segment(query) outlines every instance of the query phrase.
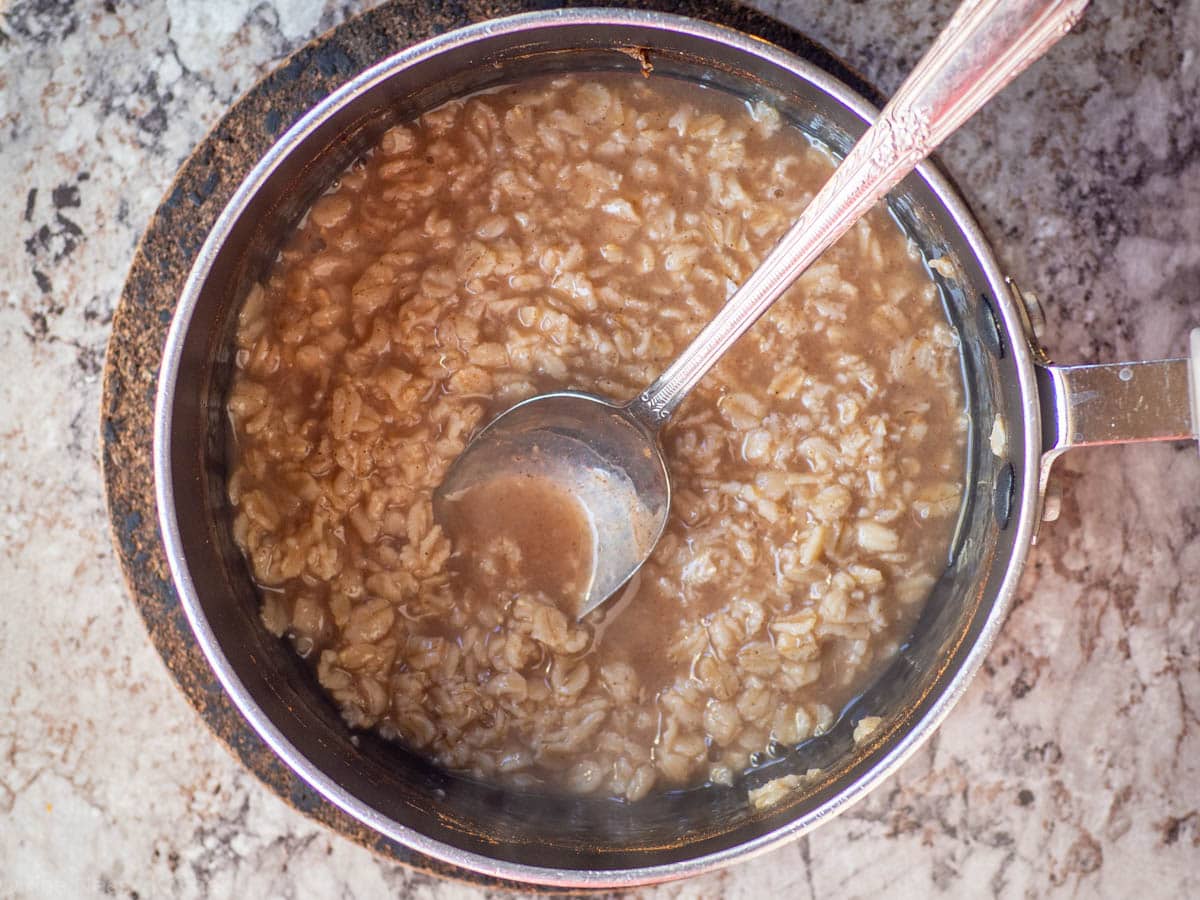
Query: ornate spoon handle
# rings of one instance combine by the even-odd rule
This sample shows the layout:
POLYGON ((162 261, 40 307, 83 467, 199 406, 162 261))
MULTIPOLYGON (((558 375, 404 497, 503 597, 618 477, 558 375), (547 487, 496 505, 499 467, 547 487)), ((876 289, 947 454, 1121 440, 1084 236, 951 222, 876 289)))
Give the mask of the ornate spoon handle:
POLYGON ((1081 15, 1089 0, 965 0, 922 60, 795 223, 756 270, 670 367, 627 408, 653 430, 661 427, 700 379, 787 288, 838 238, 970 116, 1069 31, 1081 15))

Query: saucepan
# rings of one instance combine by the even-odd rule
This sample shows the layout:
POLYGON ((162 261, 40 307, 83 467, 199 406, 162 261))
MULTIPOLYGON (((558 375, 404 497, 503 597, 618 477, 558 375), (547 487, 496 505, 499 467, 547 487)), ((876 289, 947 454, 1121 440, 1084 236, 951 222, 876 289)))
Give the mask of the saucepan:
POLYGON ((853 803, 898 767, 943 720, 981 664, 1003 619, 1040 522, 1056 512, 1045 493, 1053 459, 1068 448, 1091 444, 1194 437, 1200 417, 1196 369, 1187 359, 1077 367, 1051 365, 1040 344, 1041 315, 1036 302, 1005 278, 983 234, 958 193, 932 162, 922 165, 888 197, 892 212, 934 267, 948 315, 959 335, 970 422, 965 499, 948 563, 909 639, 875 684, 857 698, 828 732, 757 768, 735 784, 656 794, 636 803, 542 795, 483 784, 435 767, 392 743, 347 728, 305 664, 261 624, 254 585, 232 538, 226 483, 228 427, 224 413, 238 303, 278 250, 285 234, 340 171, 391 126, 455 98, 534 75, 585 70, 626 70, 682 79, 773 104, 786 118, 840 154, 845 153, 877 113, 865 100, 835 78, 771 44, 725 28, 664 14, 624 10, 575 10, 527 14, 452 32, 383 60, 321 103, 293 127, 252 170, 220 217, 195 261, 170 330, 159 383, 154 462, 162 533, 178 592, 200 646, 236 705, 273 750, 320 794, 365 824, 419 852, 484 874, 532 883, 574 887, 631 885, 682 877, 744 859, 795 838, 853 803), (789 774, 805 775, 779 804, 761 810, 747 799, 750 788, 789 774), (854 741, 854 724, 869 716, 881 721, 867 740, 854 741))

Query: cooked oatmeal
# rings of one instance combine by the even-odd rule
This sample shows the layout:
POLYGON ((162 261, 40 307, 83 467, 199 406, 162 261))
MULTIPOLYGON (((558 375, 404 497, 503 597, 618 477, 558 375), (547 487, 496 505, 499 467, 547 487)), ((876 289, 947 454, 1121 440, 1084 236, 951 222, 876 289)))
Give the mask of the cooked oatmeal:
MULTIPOLYGON (((579 564, 546 550, 545 567, 518 565, 522 528, 535 538, 572 530, 528 515, 509 537, 491 530, 450 539, 432 513, 431 495, 474 431, 512 403, 545 390, 571 388, 629 399, 663 369, 742 282, 832 171, 832 160, 768 107, 663 79, 609 74, 539 80, 451 103, 391 131, 313 207, 239 313, 235 378, 228 402, 236 447, 228 481, 236 538, 261 589, 263 622, 306 657, 352 727, 378 729, 442 765, 487 779, 637 800, 653 789, 732 780, 760 750, 795 744, 826 729, 905 638, 945 558, 962 490, 965 430, 956 345, 933 284, 900 229, 881 207, 867 216, 814 266, 700 384, 663 433, 676 493, 666 534, 626 594, 579 622, 568 613, 579 564)), ((501 485, 474 509, 512 510, 513 485, 501 485)))

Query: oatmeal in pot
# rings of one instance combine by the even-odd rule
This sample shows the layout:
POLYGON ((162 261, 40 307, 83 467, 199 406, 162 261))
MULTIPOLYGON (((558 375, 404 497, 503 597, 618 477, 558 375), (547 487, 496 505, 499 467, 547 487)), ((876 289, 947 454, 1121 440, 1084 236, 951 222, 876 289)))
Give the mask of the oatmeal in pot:
POLYGON ((768 108, 685 83, 615 73, 539 80, 455 102, 393 129, 313 207, 239 313, 235 375, 228 402, 235 447, 229 479, 235 537, 261 590, 263 621, 307 659, 351 726, 376 729, 442 765, 491 780, 636 800, 652 790, 731 780, 767 747, 794 745, 826 729, 903 642, 945 560, 962 492, 966 423, 955 339, 921 260, 883 207, 869 214, 811 268, 700 384, 663 433, 676 494, 665 536, 623 596, 578 622, 571 612, 588 559, 571 548, 571 512, 521 516, 521 485, 496 485, 474 501, 471 528, 448 534, 432 512, 432 494, 473 433, 512 403, 550 389, 575 388, 627 400, 659 374, 753 269, 833 170, 831 158, 768 108))

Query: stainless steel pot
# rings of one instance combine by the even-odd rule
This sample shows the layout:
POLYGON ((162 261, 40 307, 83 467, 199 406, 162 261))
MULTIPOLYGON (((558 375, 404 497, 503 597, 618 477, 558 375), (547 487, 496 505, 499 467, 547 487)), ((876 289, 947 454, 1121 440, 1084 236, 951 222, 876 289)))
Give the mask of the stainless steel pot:
POLYGON ((747 858, 800 835, 861 797, 904 761, 948 713, 980 665, 1002 620, 1042 516, 1048 471, 1055 456, 1072 446, 1133 440, 1182 439, 1196 434, 1200 385, 1186 360, 1066 368, 1050 366, 1037 342, 1040 311, 1006 281, 968 209, 936 167, 925 163, 890 196, 893 212, 930 258, 944 257, 954 270, 941 284, 947 308, 961 338, 971 423, 966 500, 949 562, 908 644, 876 684, 851 705, 834 729, 750 774, 743 783, 656 796, 636 804, 531 795, 484 785, 441 771, 374 735, 350 733, 301 660, 263 628, 249 574, 232 541, 225 485, 225 392, 230 375, 231 334, 238 302, 272 257, 284 233, 336 174, 390 125, 456 97, 537 74, 595 69, 646 70, 773 102, 794 123, 843 153, 876 113, 863 99, 825 73, 763 41, 716 26, 662 14, 608 10, 533 13, 452 32, 382 61, 320 104, 281 139, 243 182, 204 244, 183 292, 165 349, 156 410, 155 471, 162 532, 178 592, 200 645, 229 694, 260 735, 314 789, 365 824, 423 853, 489 875, 540 884, 599 887, 636 884, 683 877, 747 858), (747 801, 747 789, 776 776, 822 770, 778 806, 758 812, 747 801), (883 720, 867 743, 854 744, 853 725, 868 714, 883 720))

